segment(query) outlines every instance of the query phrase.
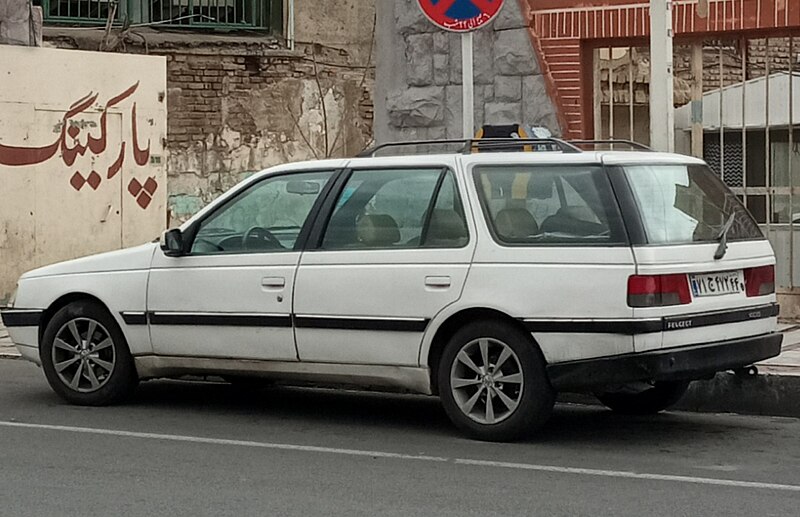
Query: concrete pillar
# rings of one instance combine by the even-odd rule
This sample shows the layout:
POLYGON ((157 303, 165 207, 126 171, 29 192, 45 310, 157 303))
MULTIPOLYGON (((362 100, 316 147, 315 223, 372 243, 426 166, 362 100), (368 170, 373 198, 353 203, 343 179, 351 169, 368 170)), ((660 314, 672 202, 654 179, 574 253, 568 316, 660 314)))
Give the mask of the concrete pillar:
POLYGON ((41 7, 31 7, 30 0, 0 0, 0 44, 31 46, 41 46, 41 7))
POLYGON ((672 0, 650 0, 651 30, 651 62, 650 97, 651 146, 657 151, 673 152, 675 139, 674 130, 673 59, 672 0))

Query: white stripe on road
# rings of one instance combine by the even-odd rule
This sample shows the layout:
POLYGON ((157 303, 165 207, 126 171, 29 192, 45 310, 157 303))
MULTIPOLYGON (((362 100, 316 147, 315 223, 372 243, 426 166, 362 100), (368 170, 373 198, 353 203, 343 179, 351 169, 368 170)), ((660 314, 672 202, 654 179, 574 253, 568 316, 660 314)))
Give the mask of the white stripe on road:
POLYGON ((235 446, 279 450, 311 452, 353 456, 446 463, 451 463, 459 465, 532 471, 602 477, 635 479, 745 488, 800 492, 800 485, 792 485, 700 477, 607 470, 482 460, 396 453, 388 452, 276 443, 152 433, 56 425, 38 424, 9 421, 0 421, 0 427, 34 429, 100 435, 104 435, 202 444, 235 446))
POLYGON ((239 440, 210 438, 193 436, 175 435, 92 428, 55 425, 36 424, 7 421, 0 421, 0 427, 11 427, 37 429, 89 434, 118 436, 135 438, 218 445, 228 445, 246 447, 296 451, 325 453, 356 456, 363 456, 409 460, 416 460, 440 462, 447 462, 449 458, 375 451, 370 451, 301 445, 285 444, 239 440))
POLYGON ((644 473, 625 471, 620 471, 538 465, 465 459, 454 459, 455 464, 502 468, 548 472, 576 474, 581 475, 666 481, 745 488, 753 488, 800 492, 800 486, 780 484, 733 480, 687 476, 644 473))

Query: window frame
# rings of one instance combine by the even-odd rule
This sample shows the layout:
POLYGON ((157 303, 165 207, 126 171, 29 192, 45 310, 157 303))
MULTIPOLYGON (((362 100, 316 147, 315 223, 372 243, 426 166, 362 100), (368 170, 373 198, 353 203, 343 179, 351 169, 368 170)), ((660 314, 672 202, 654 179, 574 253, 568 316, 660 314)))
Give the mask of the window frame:
POLYGON ((605 166, 599 163, 562 163, 558 164, 548 163, 480 163, 472 166, 470 171, 484 221, 493 241, 498 245, 505 248, 608 248, 631 247, 631 240, 620 204, 617 192, 605 166), (497 167, 520 168, 539 168, 558 169, 563 168, 574 169, 578 167, 584 167, 592 169, 599 176, 604 178, 610 198, 614 201, 610 206, 604 205, 609 227, 610 236, 619 235, 619 239, 614 242, 509 242, 502 239, 497 232, 485 195, 481 181, 481 169, 497 167))
POLYGON ((341 171, 340 175, 336 180, 320 210, 303 251, 332 252, 366 252, 444 250, 464 249, 472 243, 472 234, 469 227, 468 216, 465 206, 465 193, 461 189, 461 184, 453 166, 439 163, 428 165, 402 165, 396 166, 388 165, 349 167, 341 171), (421 170, 440 170, 428 208, 428 213, 421 233, 419 245, 411 247, 391 247, 369 248, 335 249, 327 249, 323 247, 324 239, 339 200, 352 176, 356 172, 367 171, 418 171, 421 170), (466 240, 462 246, 422 246, 422 237, 427 235, 431 216, 431 209, 438 201, 444 181, 448 174, 452 174, 455 189, 464 219, 467 236, 466 240))
POLYGON ((222 201, 199 219, 195 221, 183 232, 185 252, 182 256, 191 257, 226 257, 242 255, 270 254, 292 252, 302 252, 305 248, 312 229, 316 222, 325 201, 329 196, 335 182, 342 176, 343 168, 322 168, 316 169, 285 171, 279 171, 245 184, 239 189, 232 193, 228 199, 222 201), (330 178, 322 188, 304 221, 293 248, 282 251, 269 251, 261 250, 253 252, 205 253, 198 253, 192 252, 192 248, 203 223, 242 198, 248 192, 265 182, 300 175, 326 172, 331 174, 330 178))

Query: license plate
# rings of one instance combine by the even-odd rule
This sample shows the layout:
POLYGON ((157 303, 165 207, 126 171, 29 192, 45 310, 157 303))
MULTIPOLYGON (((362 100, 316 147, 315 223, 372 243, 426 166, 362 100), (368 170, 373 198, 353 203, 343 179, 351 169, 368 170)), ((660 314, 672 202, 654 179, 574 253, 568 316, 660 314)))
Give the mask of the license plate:
POLYGON ((689 279, 692 291, 694 297, 707 297, 737 294, 741 293, 745 291, 744 276, 742 270, 704 274, 690 274, 689 279))

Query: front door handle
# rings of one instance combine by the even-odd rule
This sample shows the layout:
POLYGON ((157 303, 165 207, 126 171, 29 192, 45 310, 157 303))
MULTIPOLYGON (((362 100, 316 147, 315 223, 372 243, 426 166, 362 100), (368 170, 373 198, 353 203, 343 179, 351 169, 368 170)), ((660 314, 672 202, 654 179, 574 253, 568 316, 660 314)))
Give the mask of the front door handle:
POLYGON ((438 288, 447 288, 451 286, 451 278, 448 276, 427 276, 425 279, 425 284, 427 287, 438 288))
POLYGON ((285 278, 281 277, 263 277, 261 283, 262 287, 269 289, 283 289, 286 283, 285 278))

